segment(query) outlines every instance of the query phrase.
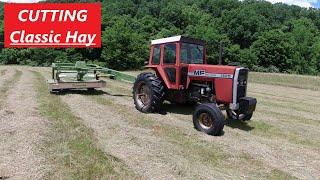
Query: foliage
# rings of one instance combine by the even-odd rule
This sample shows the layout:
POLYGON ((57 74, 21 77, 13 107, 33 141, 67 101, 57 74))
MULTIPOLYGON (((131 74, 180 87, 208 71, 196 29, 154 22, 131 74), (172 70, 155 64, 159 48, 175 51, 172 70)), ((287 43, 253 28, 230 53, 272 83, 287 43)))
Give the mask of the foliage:
POLYGON ((258 64, 263 67, 267 67, 274 66, 279 68, 281 72, 284 72, 287 68, 291 68, 293 66, 292 62, 293 62, 292 58, 293 54, 293 48, 295 48, 291 45, 293 44, 290 40, 287 34, 286 34, 280 30, 273 30, 266 32, 259 36, 258 40, 254 42, 251 48, 252 48, 253 53, 257 56, 258 64))
MULTIPOLYGON (((279 3, 274 4, 261 0, 148 0, 102 0, 102 49, 96 49, 1 49, 0 64, 25 64, 46 66, 55 61, 70 61, 83 60, 97 63, 101 65, 120 70, 137 69, 141 68, 144 61, 148 60, 150 40, 180 34, 205 40, 207 44, 207 58, 210 63, 217 64, 219 53, 219 42, 223 42, 224 48, 224 60, 226 64, 237 62, 255 71, 272 72, 283 72, 316 75, 320 73, 320 10, 312 8, 308 9, 279 3)), ((3 48, 3 21, 0 21, 0 48, 3 48)), ((0 19, 3 19, 3 4, 0 5, 0 19)), ((53 0, 49 2, 59 2, 53 0)), ((80 2, 76 0, 71 2, 80 2)))

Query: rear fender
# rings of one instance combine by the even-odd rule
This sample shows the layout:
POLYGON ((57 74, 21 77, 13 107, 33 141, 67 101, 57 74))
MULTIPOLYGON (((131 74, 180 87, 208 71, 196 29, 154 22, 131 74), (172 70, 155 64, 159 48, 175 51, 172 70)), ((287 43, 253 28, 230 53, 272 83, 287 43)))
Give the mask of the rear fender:
POLYGON ((148 65, 150 66, 146 66, 146 68, 149 68, 154 70, 158 78, 160 78, 164 84, 165 84, 166 88, 170 89, 174 89, 176 87, 174 87, 175 85, 170 83, 170 82, 163 68, 159 67, 160 66, 148 65))

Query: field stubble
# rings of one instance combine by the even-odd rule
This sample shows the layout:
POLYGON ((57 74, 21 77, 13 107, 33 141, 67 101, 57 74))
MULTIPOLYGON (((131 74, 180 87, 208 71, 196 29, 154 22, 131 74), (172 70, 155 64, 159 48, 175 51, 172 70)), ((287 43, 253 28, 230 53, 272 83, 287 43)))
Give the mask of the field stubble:
MULTIPOLYGON (((66 113, 56 108, 51 108, 49 112, 54 114, 41 114, 48 119, 52 115, 65 122, 70 121, 71 124, 59 124, 65 126, 62 135, 72 133, 72 137, 84 136, 89 139, 85 142, 93 143, 94 151, 90 147, 82 149, 81 153, 69 152, 75 156, 86 152, 97 152, 108 164, 111 156, 116 161, 106 168, 114 174, 110 177, 121 178, 153 178, 158 179, 179 178, 196 179, 203 178, 215 179, 219 178, 244 179, 252 178, 267 179, 317 179, 320 172, 319 166, 320 162, 320 127, 319 111, 320 99, 320 78, 316 77, 274 74, 252 73, 250 77, 249 95, 258 98, 257 110, 251 122, 239 122, 235 121, 228 123, 221 137, 213 137, 197 132, 192 126, 192 112, 195 107, 185 106, 177 107, 166 103, 164 107, 165 114, 142 114, 135 110, 131 97, 132 85, 111 80, 107 80, 107 88, 92 94, 81 91, 70 92, 55 96, 46 94, 42 75, 50 79, 50 70, 45 68, 32 68, 38 78, 34 84, 38 92, 38 103, 43 106, 48 101, 53 101, 67 109, 66 113), (84 135, 77 130, 84 128, 84 135), (129 166, 121 169, 120 166, 129 166)), ((86 174, 101 172, 103 163, 92 161, 99 166, 86 174)), ((9 71, 5 72, 0 70, 0 86, 4 82, 1 78, 13 72, 9 71)), ((73 142, 74 139, 62 138, 68 142, 73 142)), ((60 141, 61 137, 57 136, 56 141, 60 141)), ((72 167, 63 165, 67 170, 72 167)), ((73 172, 77 172, 76 169, 69 169, 73 172)), ((134 74, 138 72, 128 72, 134 74)))

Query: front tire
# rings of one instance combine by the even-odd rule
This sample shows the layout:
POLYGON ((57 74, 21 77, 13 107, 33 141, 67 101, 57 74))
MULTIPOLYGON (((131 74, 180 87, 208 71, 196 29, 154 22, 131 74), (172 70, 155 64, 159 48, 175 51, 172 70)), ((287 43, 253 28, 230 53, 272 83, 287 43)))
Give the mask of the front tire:
POLYGON ((216 136, 220 135, 224 127, 225 123, 225 119, 221 111, 217 106, 216 104, 210 103, 207 103, 197 106, 195 111, 193 115, 193 119, 194 127, 198 130, 204 132, 204 133, 216 136))
POLYGON ((133 97, 135 106, 138 111, 145 113, 150 113, 154 112, 159 111, 161 106, 163 103, 165 94, 164 89, 164 87, 161 80, 155 75, 155 74, 147 72, 149 73, 143 73, 138 76, 134 84, 133 91, 133 97))

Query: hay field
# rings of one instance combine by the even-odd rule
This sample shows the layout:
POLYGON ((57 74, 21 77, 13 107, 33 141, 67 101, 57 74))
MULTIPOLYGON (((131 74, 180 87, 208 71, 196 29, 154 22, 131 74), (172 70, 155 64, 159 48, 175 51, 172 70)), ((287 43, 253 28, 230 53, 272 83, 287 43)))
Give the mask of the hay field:
POLYGON ((107 79, 107 88, 92 94, 81 91, 66 93, 59 95, 52 95, 47 92, 45 79, 50 78, 50 69, 19 66, 0 66, 0 179, 139 179, 320 179, 320 77, 276 74, 254 73, 250 74, 249 95, 258 99, 257 109, 251 121, 247 122, 230 122, 225 126, 223 135, 218 137, 208 136, 193 129, 192 117, 193 107, 187 106, 175 107, 169 104, 165 105, 166 114, 143 114, 135 110, 131 94, 132 85, 107 79))

